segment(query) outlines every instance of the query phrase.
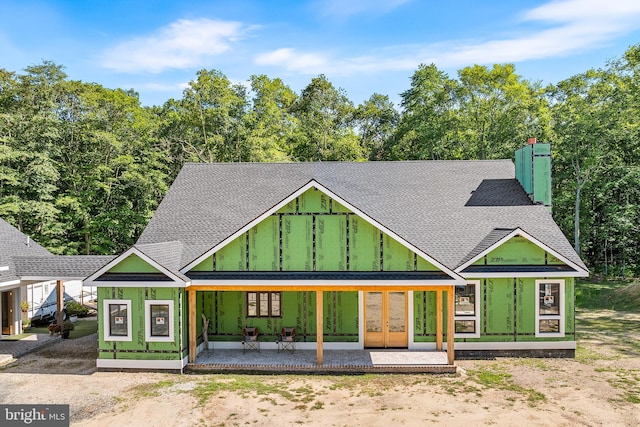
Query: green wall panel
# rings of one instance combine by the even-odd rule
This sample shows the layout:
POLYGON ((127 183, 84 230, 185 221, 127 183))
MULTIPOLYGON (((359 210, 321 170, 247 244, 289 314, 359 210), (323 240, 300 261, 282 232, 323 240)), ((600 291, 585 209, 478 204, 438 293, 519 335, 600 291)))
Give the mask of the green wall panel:
POLYGON ((337 216, 322 215, 316 217, 316 271, 342 271, 346 270, 347 263, 346 250, 346 216, 341 215, 337 216))
POLYGON ((575 278, 566 278, 565 281, 565 299, 566 303, 565 308, 565 335, 570 334, 575 334, 575 278))
POLYGON ((105 341, 103 326, 105 313, 99 308, 98 313, 99 326, 98 341, 99 358, 118 359, 163 360, 172 360, 181 359, 183 354, 180 344, 183 340, 181 326, 185 325, 181 311, 184 294, 183 290, 176 288, 142 288, 123 287, 107 288, 99 287, 98 292, 99 303, 106 299, 127 300, 131 301, 131 321, 132 341, 105 341), (145 304, 146 300, 171 300, 175 303, 172 318, 174 325, 174 340, 170 342, 147 342, 145 335, 145 304))
POLYGON ((323 292, 323 331, 324 339, 329 342, 351 342, 358 341, 359 326, 358 305, 358 292, 323 292))
POLYGON ((380 231, 364 220, 355 215, 349 215, 350 226, 349 230, 350 248, 350 271, 380 271, 380 231))
POLYGON ((305 192, 298 197, 298 211, 302 213, 329 213, 329 204, 330 198, 326 195, 320 191, 314 189, 310 189, 305 192))
POLYGON ((386 271, 414 271, 414 253, 384 233, 383 238, 383 269, 386 271))
MULTIPOLYGON (((210 340, 225 341, 240 341, 242 330, 245 326, 258 327, 262 341, 275 341, 277 334, 282 327, 295 327, 298 341, 314 342, 316 327, 315 292, 282 292, 282 317, 246 317, 245 310, 245 292, 220 291, 218 292, 198 292, 198 306, 211 321, 209 329, 210 340)), ((358 342, 358 292, 325 292, 323 296, 324 310, 325 342, 358 342)), ((201 334, 201 326, 198 326, 198 334, 201 334)))
POLYGON ((213 256, 209 256, 201 262, 196 266, 191 269, 191 271, 213 271, 213 256))
POLYGON ((518 278, 516 283, 517 289, 517 304, 516 308, 517 312, 517 323, 516 327, 517 333, 522 335, 527 334, 535 334, 535 318, 536 302, 535 279, 531 278, 518 278))
POLYGON ((313 220, 311 216, 284 216, 282 219, 282 266, 283 271, 312 271, 313 267, 313 220))
POLYGON ((246 271, 246 234, 243 234, 216 253, 216 257, 215 266, 217 271, 246 271))
POLYGON ((417 270, 420 271, 439 271, 439 269, 434 265, 418 255, 417 260, 417 270))
POLYGON ((149 264, 137 255, 135 254, 131 254, 110 269, 109 272, 118 273, 138 272, 141 273, 155 273, 160 271, 149 264))
POLYGON ((545 251, 541 248, 523 237, 515 236, 489 253, 487 256, 487 264, 492 265, 545 265, 545 251))
POLYGON ((503 279, 487 279, 485 288, 486 298, 486 327, 484 332, 487 334, 513 334, 514 330, 514 292, 513 279, 509 278, 503 279))
POLYGON ((551 205, 551 200, 552 196, 551 191, 551 157, 547 155, 545 156, 534 156, 533 161, 534 173, 533 178, 534 202, 539 202, 545 205, 551 205))
POLYGON ((294 199, 288 203, 276 212, 279 213, 296 213, 297 205, 297 199, 294 199))
POLYGON ((559 259, 554 256, 550 254, 548 254, 547 257, 547 264, 554 265, 565 265, 565 263, 559 259))
POLYGON ((346 207, 334 200, 332 200, 332 212, 337 213, 350 213, 351 211, 346 207))
MULTIPOLYGON (((310 189, 264 220, 217 252, 214 256, 206 259, 196 266, 193 271, 259 271, 365 271, 381 271, 381 256, 386 271, 413 271, 416 267, 416 254, 385 234, 381 245, 381 231, 348 210, 318 190, 310 189)), ((434 265, 425 259, 417 257, 417 269, 423 271, 439 271, 434 265)))
POLYGON ((479 259, 472 265, 484 265, 486 260, 486 265, 564 265, 566 264, 554 256, 546 252, 534 243, 520 236, 515 236, 492 251, 488 253, 485 257, 479 259))
POLYGON ((277 216, 270 216, 252 228, 249 234, 249 269, 252 271, 275 271, 279 270, 279 220, 277 216))
POLYGON ((436 292, 428 292, 420 291, 418 292, 414 292, 413 305, 414 303, 414 336, 415 342, 436 342, 436 292))

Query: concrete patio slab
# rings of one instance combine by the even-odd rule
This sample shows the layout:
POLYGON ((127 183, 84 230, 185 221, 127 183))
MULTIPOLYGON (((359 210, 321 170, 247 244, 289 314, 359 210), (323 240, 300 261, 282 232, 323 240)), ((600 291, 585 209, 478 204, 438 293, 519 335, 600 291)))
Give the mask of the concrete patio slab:
POLYGON ((60 337, 47 334, 32 334, 19 340, 5 339, 0 340, 0 365, 7 363, 16 358, 35 350, 35 349, 59 339, 60 337))

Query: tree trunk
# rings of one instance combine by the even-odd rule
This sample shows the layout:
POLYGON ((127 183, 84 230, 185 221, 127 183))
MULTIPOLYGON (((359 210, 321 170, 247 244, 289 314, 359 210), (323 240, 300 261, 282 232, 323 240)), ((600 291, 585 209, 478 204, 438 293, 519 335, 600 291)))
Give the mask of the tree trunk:
POLYGON ((583 182, 578 182, 576 190, 576 194, 574 212, 574 249, 579 256, 580 254, 580 210, 581 190, 584 184, 584 180, 583 182))

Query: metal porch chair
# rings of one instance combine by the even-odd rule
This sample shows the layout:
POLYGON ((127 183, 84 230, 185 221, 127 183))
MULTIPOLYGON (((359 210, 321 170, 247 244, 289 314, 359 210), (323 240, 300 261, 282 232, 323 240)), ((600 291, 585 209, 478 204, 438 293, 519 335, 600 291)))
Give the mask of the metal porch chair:
POLYGON ((260 345, 258 327, 245 327, 243 330, 243 338, 242 342, 243 348, 243 354, 248 350, 252 350, 260 352, 260 345))
POLYGON ((288 351, 292 353, 295 351, 295 328, 289 327, 283 327, 278 337, 277 342, 278 352, 283 351, 288 351))

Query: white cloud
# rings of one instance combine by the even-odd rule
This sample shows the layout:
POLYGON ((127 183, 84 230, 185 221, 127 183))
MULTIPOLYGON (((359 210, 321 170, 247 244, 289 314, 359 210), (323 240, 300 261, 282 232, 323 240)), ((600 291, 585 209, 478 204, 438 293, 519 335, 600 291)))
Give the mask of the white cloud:
MULTIPOLYGON (((313 52, 300 52, 292 48, 280 49, 257 56, 255 63, 262 65, 279 66, 290 72, 305 74, 329 73, 339 75, 415 69, 421 63, 434 63, 440 67, 457 67, 475 64, 486 64, 523 61, 572 55, 604 46, 610 41, 640 27, 640 1, 630 0, 562 0, 550 2, 523 12, 518 23, 519 27, 512 37, 478 42, 468 41, 450 41, 421 46, 416 45, 396 46, 384 49, 389 55, 379 52, 357 57, 336 58, 313 52)), ((353 11, 366 3, 357 1, 353 11)), ((335 6, 343 2, 330 1, 335 6)))
POLYGON ((319 69, 327 67, 328 60, 324 55, 317 53, 298 53, 295 49, 289 48, 282 48, 274 51, 260 54, 256 56, 254 62, 259 65, 283 66, 287 71, 305 74, 317 74, 319 69))
POLYGON ((522 22, 534 24, 524 35, 518 35, 508 39, 494 40, 473 44, 452 44, 448 50, 443 52, 431 52, 436 59, 436 63, 449 66, 454 66, 477 63, 514 62, 571 55, 603 46, 613 39, 635 29, 640 28, 640 2, 625 0, 565 0, 550 2, 522 13, 522 22), (548 25, 536 30, 535 25, 548 25))
POLYGON ((122 72, 145 72, 158 73, 168 69, 187 69, 200 65, 204 59, 227 52, 231 49, 232 43, 238 40, 242 36, 245 29, 239 22, 204 19, 192 20, 181 19, 161 28, 154 34, 125 41, 105 51, 101 63, 103 67, 122 72))

